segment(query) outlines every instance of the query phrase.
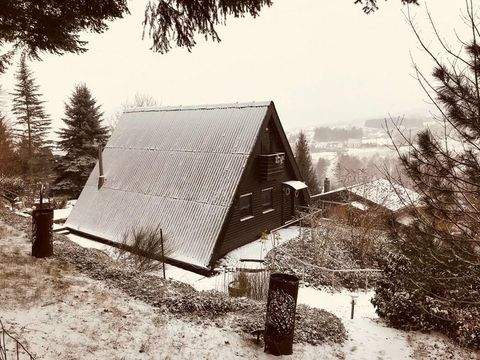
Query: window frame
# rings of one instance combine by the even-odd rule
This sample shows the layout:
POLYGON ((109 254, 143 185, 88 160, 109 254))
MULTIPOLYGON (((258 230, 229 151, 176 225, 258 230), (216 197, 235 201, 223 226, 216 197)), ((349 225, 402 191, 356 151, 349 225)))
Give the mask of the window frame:
POLYGON ((239 196, 238 207, 239 207, 240 217, 240 221, 245 221, 253 218, 254 217, 253 210, 253 194, 251 191, 250 193, 246 193, 239 196), (243 198, 247 198, 249 199, 248 206, 243 207, 242 204, 242 199, 245 199, 243 198), (248 214, 244 214, 243 211, 248 211, 248 214))
POLYGON ((264 214, 269 213, 275 210, 274 208, 273 193, 274 187, 269 187, 261 190, 261 199, 262 213, 264 214), (264 199, 264 194, 268 191, 270 195, 269 203, 265 202, 264 199))

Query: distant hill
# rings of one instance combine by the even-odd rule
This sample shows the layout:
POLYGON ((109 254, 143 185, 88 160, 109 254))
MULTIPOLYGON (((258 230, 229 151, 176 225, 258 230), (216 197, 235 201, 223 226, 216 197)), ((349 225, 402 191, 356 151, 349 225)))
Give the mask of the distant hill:
POLYGON ((424 123, 428 121, 427 119, 418 117, 403 117, 405 118, 384 119, 386 118, 369 119, 365 121, 364 126, 370 128, 381 129, 385 127, 385 120, 391 124, 400 125, 406 128, 412 129, 415 128, 422 128, 424 123))
POLYGON ((328 127, 322 126, 324 127, 316 127, 314 130, 314 137, 313 135, 314 140, 318 142, 337 141, 346 141, 350 139, 361 139, 363 136, 363 129, 355 127, 344 128, 340 128, 328 127))

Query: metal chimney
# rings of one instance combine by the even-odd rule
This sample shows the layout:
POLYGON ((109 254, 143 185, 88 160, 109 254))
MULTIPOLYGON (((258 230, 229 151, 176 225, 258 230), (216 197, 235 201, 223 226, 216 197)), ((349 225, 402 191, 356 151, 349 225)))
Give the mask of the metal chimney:
POLYGON ((99 168, 98 187, 99 190, 103 185, 106 179, 104 173, 103 166, 102 149, 103 151, 101 144, 98 145, 98 150, 99 168))
POLYGON ((330 185, 331 187, 330 180, 326 177, 324 180, 323 192, 326 193, 324 192, 329 192, 330 190, 330 185))

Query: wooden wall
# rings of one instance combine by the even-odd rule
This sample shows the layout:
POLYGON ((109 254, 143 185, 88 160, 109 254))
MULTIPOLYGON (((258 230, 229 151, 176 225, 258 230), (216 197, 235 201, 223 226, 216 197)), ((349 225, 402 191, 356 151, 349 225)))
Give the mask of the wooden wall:
MULTIPOLYGON (((282 182, 289 180, 299 180, 295 177, 294 170, 286 157, 283 173, 274 181, 262 181, 259 176, 258 165, 259 167, 258 155, 265 154, 266 148, 269 148, 272 153, 277 152, 286 152, 279 137, 280 135, 272 120, 266 124, 270 130, 270 139, 265 138, 265 125, 252 153, 253 158, 239 186, 236 198, 222 237, 219 242, 215 257, 220 258, 230 251, 258 239, 264 231, 268 231, 283 225, 285 221, 290 220, 293 215, 289 207, 284 206, 289 204, 284 199, 282 182), (252 193, 253 218, 242 221, 238 205, 238 200, 239 196, 248 193, 252 193), (261 190, 269 187, 273 187, 273 210, 263 214, 261 190), (270 142, 269 146, 265 146, 265 141, 270 142), (282 217, 282 208, 284 211, 282 217)), ((303 205, 301 197, 297 197, 297 204, 303 205)))

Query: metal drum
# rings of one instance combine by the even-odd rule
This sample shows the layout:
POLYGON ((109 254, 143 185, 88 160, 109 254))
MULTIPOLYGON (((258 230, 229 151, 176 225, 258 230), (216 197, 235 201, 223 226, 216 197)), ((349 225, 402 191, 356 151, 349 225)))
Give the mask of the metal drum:
POLYGON ((39 258, 49 257, 49 256, 53 255, 52 234, 53 220, 53 209, 47 204, 41 204, 36 206, 32 213, 32 256, 39 258))

